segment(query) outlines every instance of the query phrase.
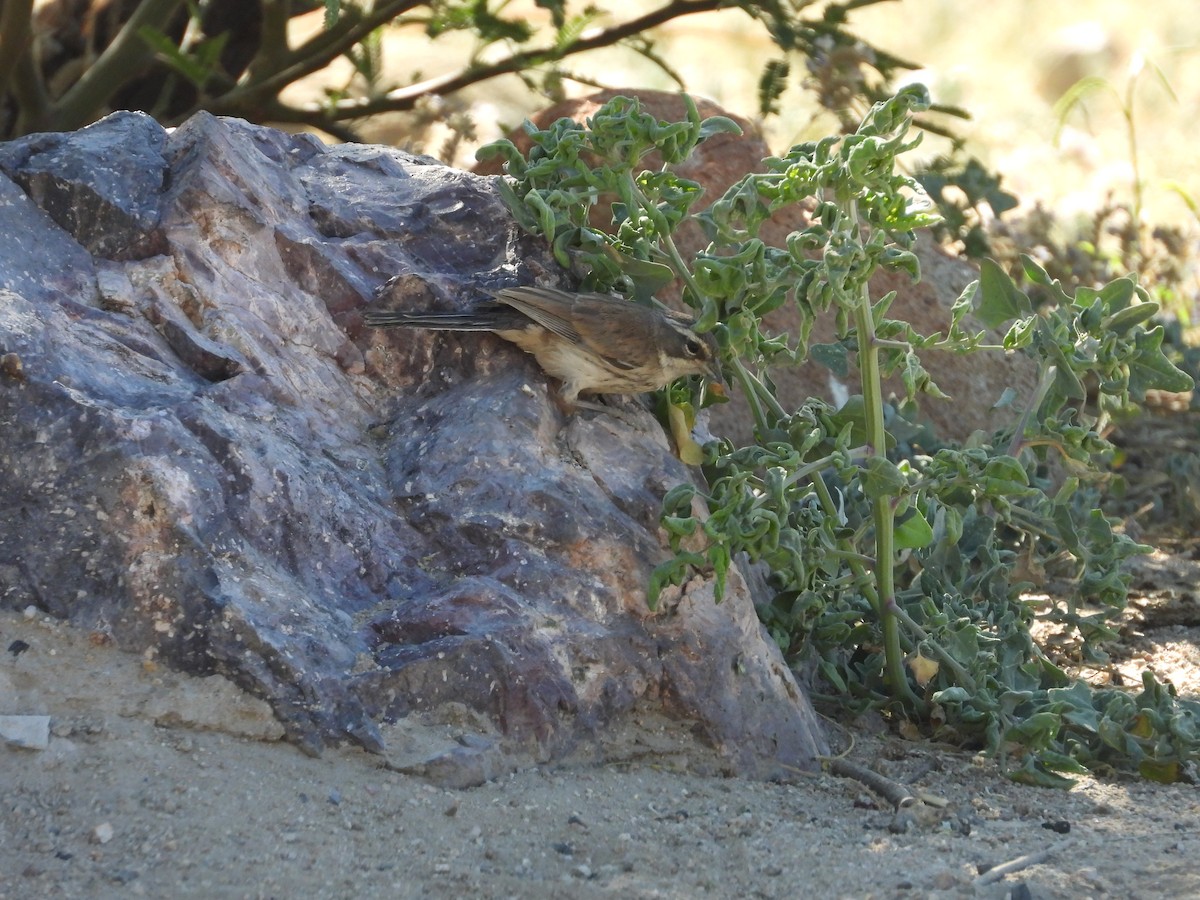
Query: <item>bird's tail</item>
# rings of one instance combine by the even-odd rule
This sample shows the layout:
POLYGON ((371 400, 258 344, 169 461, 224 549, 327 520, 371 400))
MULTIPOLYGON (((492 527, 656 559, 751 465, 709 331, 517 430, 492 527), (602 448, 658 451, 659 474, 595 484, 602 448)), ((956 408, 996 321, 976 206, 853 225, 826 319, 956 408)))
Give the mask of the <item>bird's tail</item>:
POLYGON ((493 330, 496 326, 495 317, 487 315, 478 310, 464 313, 410 313, 388 310, 369 309, 363 315, 363 319, 366 324, 375 327, 412 327, 442 330, 483 331, 493 330))

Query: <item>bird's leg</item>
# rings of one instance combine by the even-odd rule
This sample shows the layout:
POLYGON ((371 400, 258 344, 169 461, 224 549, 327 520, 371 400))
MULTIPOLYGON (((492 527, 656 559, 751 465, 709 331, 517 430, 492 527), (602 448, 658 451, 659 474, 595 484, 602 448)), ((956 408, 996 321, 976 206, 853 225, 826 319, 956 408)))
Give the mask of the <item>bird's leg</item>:
POLYGON ((584 400, 577 397, 569 399, 561 392, 558 396, 560 407, 569 415, 582 409, 586 409, 612 416, 633 427, 639 426, 634 415, 620 407, 631 405, 645 410, 645 406, 639 403, 637 399, 631 398, 626 395, 615 395, 611 394, 599 395, 604 398, 612 398, 621 397, 621 402, 600 402, 584 400))

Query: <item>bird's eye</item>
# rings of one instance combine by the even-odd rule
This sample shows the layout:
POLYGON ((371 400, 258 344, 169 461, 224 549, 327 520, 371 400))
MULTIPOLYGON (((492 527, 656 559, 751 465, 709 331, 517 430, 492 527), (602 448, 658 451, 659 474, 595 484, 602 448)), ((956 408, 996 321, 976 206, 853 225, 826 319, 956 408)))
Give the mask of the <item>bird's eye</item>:
POLYGON ((685 340, 684 348, 688 356, 693 357, 698 357, 702 355, 704 347, 701 341, 693 337, 690 337, 685 340))

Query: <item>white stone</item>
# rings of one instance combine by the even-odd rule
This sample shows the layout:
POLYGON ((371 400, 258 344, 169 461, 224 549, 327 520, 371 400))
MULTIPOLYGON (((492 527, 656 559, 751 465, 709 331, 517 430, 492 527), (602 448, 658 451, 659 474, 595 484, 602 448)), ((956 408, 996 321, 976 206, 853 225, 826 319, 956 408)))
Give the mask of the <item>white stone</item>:
POLYGON ((43 715, 0 715, 0 739, 13 746, 26 749, 43 750, 48 747, 50 732, 50 717, 43 715))

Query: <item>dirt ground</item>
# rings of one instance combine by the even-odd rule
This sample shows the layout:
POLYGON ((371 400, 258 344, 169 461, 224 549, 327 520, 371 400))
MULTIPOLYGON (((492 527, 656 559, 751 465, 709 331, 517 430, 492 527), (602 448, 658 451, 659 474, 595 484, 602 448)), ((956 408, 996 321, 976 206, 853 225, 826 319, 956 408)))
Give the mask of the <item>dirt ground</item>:
MULTIPOLYGON (((879 734, 856 734, 852 756, 929 800, 900 815, 856 781, 820 774, 777 785, 701 775, 710 761, 682 728, 631 725, 623 762, 601 766, 578 764, 517 772, 471 790, 449 791, 389 769, 381 758, 348 748, 310 759, 285 742, 267 708, 219 677, 197 679, 157 668, 38 612, 0 611, 0 647, 29 646, 0 657, 0 714, 50 715, 51 739, 43 751, 0 746, 0 898, 522 897, 923 897, 1144 898, 1200 896, 1200 795, 1192 785, 1164 786, 1122 779, 1088 779, 1069 792, 1013 785, 987 759, 879 734), (986 869, 1014 861, 1016 871, 1001 878, 986 869)), ((1195 614, 1198 564, 1189 552, 1143 560, 1134 581, 1139 594, 1119 669, 1134 674, 1147 663, 1192 694, 1200 687, 1200 631, 1195 614)))

